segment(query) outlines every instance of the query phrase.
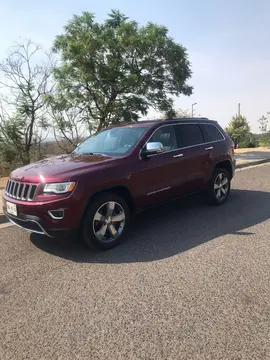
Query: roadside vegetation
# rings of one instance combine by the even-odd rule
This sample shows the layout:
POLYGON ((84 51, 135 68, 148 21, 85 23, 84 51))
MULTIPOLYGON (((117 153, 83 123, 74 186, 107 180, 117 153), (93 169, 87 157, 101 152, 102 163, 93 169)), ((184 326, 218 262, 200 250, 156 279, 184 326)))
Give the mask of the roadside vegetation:
MULTIPOLYGON (((76 145, 86 137, 108 126, 128 121, 134 122, 146 116, 151 108, 162 115, 159 117, 191 117, 188 110, 175 109, 174 99, 180 95, 191 96, 193 89, 188 82, 192 74, 187 49, 170 38, 166 27, 152 23, 141 26, 117 10, 112 10, 103 23, 98 23, 92 13, 84 12, 79 16, 75 16, 64 26, 62 34, 56 36, 51 48, 47 50, 30 40, 13 44, 5 60, 0 63, 0 177, 9 174, 12 169, 49 156, 72 151, 76 145)), ((262 135, 251 134, 247 120, 242 116, 235 116, 229 124, 227 130, 237 144, 244 147, 270 146, 270 133, 266 131, 267 124, 262 124, 262 135)))
POLYGON ((270 147, 270 131, 267 131, 267 124, 268 122, 266 117, 262 116, 258 121, 260 125, 261 134, 253 134, 250 129, 249 124, 245 116, 240 115, 235 115, 231 120, 225 130, 230 136, 238 148, 247 148, 266 147, 266 148, 270 147))
POLYGON ((7 174, 13 168, 21 164, 27 164, 48 155, 48 147, 54 152, 69 152, 85 137, 111 125, 127 121, 138 121, 140 117, 145 117, 151 108, 161 113, 174 113, 174 97, 192 94, 193 88, 187 82, 191 76, 191 66, 189 62, 187 50, 168 36, 168 28, 152 23, 141 26, 116 10, 112 11, 103 23, 96 22, 93 14, 86 12, 79 16, 75 16, 64 26, 63 33, 56 37, 49 53, 29 40, 12 47, 8 56, 0 65, 0 83, 1 87, 0 108, 0 175, 7 174))

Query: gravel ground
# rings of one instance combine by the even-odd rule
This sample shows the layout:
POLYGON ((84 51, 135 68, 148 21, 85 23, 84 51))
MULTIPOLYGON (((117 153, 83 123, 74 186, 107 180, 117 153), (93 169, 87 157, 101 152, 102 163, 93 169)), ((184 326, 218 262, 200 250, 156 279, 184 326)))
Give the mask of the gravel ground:
POLYGON ((92 252, 79 245, 29 235, 14 227, 0 229, 0 360, 35 359, 116 359, 173 359, 177 360, 192 359, 234 359, 270 359, 270 188, 270 164, 237 172, 229 202, 224 206, 216 208, 206 206, 201 199, 195 198, 162 207, 138 216, 128 240, 124 245, 106 252, 92 252))

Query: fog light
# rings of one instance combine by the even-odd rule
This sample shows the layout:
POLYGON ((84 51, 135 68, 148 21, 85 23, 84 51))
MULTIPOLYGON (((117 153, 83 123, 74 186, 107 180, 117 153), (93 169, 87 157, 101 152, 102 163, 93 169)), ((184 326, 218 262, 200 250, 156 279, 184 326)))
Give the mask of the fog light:
POLYGON ((64 210, 62 209, 58 209, 60 210, 54 210, 48 211, 48 213, 50 216, 52 218, 56 220, 60 220, 63 219, 64 215, 64 210))

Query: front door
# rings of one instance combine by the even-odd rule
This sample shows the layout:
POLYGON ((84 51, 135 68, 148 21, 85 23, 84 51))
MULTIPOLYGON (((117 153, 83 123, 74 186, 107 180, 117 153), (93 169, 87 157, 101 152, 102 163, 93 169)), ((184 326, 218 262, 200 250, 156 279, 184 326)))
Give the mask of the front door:
POLYGON ((165 125, 157 129, 149 140, 149 142, 162 142, 165 151, 162 153, 151 155, 146 159, 141 159, 137 171, 134 171, 130 179, 133 189, 135 188, 136 193, 135 195, 138 203, 138 207, 146 207, 167 200, 171 198, 175 187, 179 180, 178 178, 180 174, 177 170, 176 163, 182 160, 181 159, 173 156, 177 154, 177 142, 173 125, 165 125))

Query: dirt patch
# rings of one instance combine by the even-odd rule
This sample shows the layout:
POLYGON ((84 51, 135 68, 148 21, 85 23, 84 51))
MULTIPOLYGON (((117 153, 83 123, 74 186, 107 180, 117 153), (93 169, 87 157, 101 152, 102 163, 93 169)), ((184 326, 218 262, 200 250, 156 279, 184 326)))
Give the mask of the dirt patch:
POLYGON ((8 178, 9 177, 2 177, 4 178, 0 178, 0 189, 4 189, 6 185, 8 178))
POLYGON ((235 149, 235 153, 251 152, 260 151, 266 151, 270 149, 262 147, 258 147, 256 148, 241 148, 235 149))

